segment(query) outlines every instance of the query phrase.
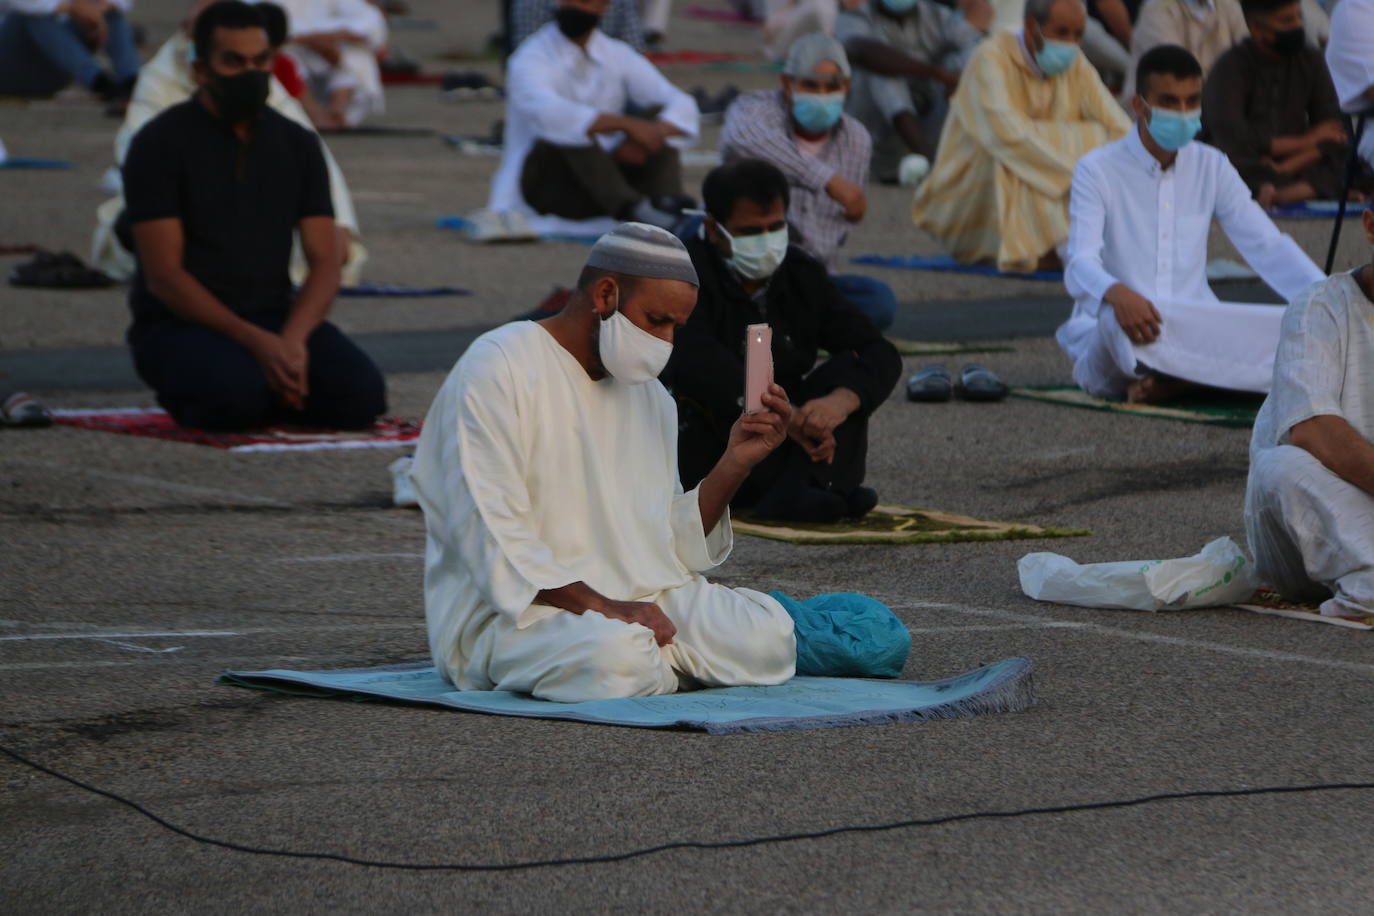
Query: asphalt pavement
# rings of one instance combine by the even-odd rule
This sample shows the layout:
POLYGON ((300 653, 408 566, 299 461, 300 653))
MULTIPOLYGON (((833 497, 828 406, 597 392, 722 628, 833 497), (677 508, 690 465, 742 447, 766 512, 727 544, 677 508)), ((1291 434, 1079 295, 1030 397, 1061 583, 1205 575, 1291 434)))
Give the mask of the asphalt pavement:
MULTIPOLYGON (((1040 605, 1019 593, 1016 560, 1047 549, 1087 562, 1188 556, 1222 534, 1241 541, 1248 432, 1033 403, 911 405, 897 392, 874 416, 869 478, 885 501, 1092 531, 1083 538, 916 546, 799 547, 740 536, 719 581, 798 594, 858 590, 887 601, 914 634, 906 678, 940 678, 1012 655, 1032 658, 1039 702, 1027 712, 947 721, 722 737, 491 716, 270 694, 217 684, 224 669, 357 667, 425 659, 420 514, 390 507, 389 449, 255 455, 68 428, 0 432, 0 747, 141 805, 173 826, 228 845, 457 869, 420 870, 271 855, 196 841, 121 804, 0 755, 0 910, 7 913, 290 912, 781 912, 1368 913, 1373 895, 1374 791, 1348 790, 1164 800, 1146 804, 859 830, 743 846, 673 849, 618 861, 485 871, 472 868, 621 854, 669 843, 716 843, 995 812, 1132 800, 1157 794, 1370 780, 1374 643, 1367 633, 1222 609, 1152 614, 1040 605)), ((331 137, 355 195, 369 248, 368 281, 470 287, 472 297, 341 300, 333 315, 387 370, 392 414, 421 418, 449 367, 473 337, 573 281, 587 249, 566 243, 471 248, 434 221, 482 205, 495 160, 463 157, 431 136, 331 137)), ((0 390, 22 386, 54 407, 153 406, 123 350, 124 289, 51 293, 0 287, 0 390)), ((906 369, 976 359, 1015 384, 1068 384, 1070 368, 1051 337, 1069 302, 1055 284, 862 268, 893 283, 902 305, 894 334, 926 340, 984 341, 1010 351, 906 361, 906 369)), ((13 155, 65 156, 77 167, 64 173, 0 172, 0 245, 32 243, 85 254, 116 125, 93 103, 67 96, 37 105, 0 103, 0 133, 13 155)), ((431 69, 477 69, 500 78, 496 61, 457 62, 497 27, 496 5, 413 0, 411 17, 394 25, 394 42, 431 69)), ((498 102, 445 102, 432 87, 391 89, 383 124, 481 134, 502 114, 498 102)), ((910 228, 908 190, 872 186, 868 216, 847 244, 851 253, 937 253, 935 243, 910 228)), ((670 47, 749 51, 754 30, 688 18, 677 4, 670 47)), ((676 65, 664 71, 683 86, 764 88, 774 76, 676 65)), ((134 12, 157 43, 183 12, 173 0, 141 0, 134 12)), ((1328 225, 1284 224, 1311 255, 1323 256, 1328 225)), ((1339 266, 1369 257, 1358 231, 1345 232, 1339 266)), ((1255 285, 1226 288, 1228 298, 1264 298, 1255 285)), ((1235 256, 1215 231, 1211 255, 1235 256)))

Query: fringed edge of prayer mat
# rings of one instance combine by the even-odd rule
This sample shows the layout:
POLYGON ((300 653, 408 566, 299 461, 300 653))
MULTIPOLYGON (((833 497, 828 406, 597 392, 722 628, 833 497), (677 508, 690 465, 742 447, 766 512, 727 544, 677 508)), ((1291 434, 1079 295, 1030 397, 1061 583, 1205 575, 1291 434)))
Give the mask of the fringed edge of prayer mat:
POLYGON ((1294 603, 1286 600, 1272 589, 1260 588, 1248 602, 1231 605, 1236 608, 1254 613, 1288 618, 1358 630, 1374 630, 1374 615, 1361 617, 1351 616, 1330 616, 1321 614, 1316 605, 1294 603))
POLYGON ((927 356, 975 353, 1002 353, 1015 352, 1015 348, 1010 346, 978 343, 974 342, 951 342, 921 341, 892 337, 886 339, 894 345, 900 356, 927 356))
MULTIPOLYGON (((635 722, 598 717, 551 709, 547 712, 500 710, 453 701, 414 696, 408 697, 377 690, 329 688, 310 682, 306 672, 265 671, 224 671, 217 679, 218 683, 300 697, 367 702, 377 701, 502 716, 662 730, 697 730, 713 735, 754 734, 780 731, 904 723, 963 718, 979 715, 1023 712, 1036 703, 1035 681, 1031 659, 1023 656, 1016 656, 941 680, 909 683, 936 690, 952 688, 991 669, 1000 669, 971 695, 952 701, 911 708, 863 710, 829 716, 766 717, 744 718, 726 722, 686 719, 660 723, 635 722)), ((421 662, 365 669, 346 669, 333 673, 393 671, 409 673, 432 670, 431 663, 421 662)), ((652 697, 639 700, 650 704, 656 699, 652 697)))
POLYGON ((1254 417, 1246 417, 1204 413, 1183 408, 1110 401, 1094 397, 1079 389, 1055 386, 1049 388, 1013 387, 1009 394, 1016 397, 1069 406, 1122 414, 1205 424, 1215 426, 1249 429, 1253 427, 1254 417))
POLYGON ((918 515, 928 520, 952 527, 935 530, 908 531, 898 527, 888 531, 857 528, 843 524, 821 525, 804 528, 792 527, 785 523, 775 524, 745 517, 732 519, 732 528, 737 532, 757 537, 804 545, 843 545, 949 543, 1091 536, 1089 529, 1072 529, 993 521, 914 507, 891 505, 879 505, 869 514, 899 517, 918 515))

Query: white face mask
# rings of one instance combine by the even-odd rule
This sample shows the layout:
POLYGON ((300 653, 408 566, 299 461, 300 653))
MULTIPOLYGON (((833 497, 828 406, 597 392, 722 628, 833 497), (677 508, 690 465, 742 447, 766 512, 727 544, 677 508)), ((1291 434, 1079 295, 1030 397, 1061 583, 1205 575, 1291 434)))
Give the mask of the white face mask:
POLYGON ((633 385, 646 383, 658 377, 672 354, 672 344, 640 328, 622 314, 618 308, 608 319, 600 321, 598 335, 600 360, 607 372, 618 381, 633 385))
POLYGON ((730 243, 732 251, 730 260, 736 271, 743 277, 750 280, 761 280, 773 275, 784 259, 788 248, 789 238, 786 224, 775 231, 735 238, 718 222, 716 227, 730 243))

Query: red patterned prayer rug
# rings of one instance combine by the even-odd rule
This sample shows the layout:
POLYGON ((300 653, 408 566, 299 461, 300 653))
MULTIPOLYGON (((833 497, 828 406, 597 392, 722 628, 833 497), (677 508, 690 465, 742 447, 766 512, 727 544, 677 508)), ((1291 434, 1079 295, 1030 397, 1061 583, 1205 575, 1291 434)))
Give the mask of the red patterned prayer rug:
POLYGON ((336 431, 290 426, 275 426, 244 433, 219 432, 180 427, 161 409, 126 408, 122 409, 53 410, 54 418, 57 423, 81 428, 206 445, 237 452, 302 451, 312 450, 399 447, 415 443, 421 435, 421 423, 390 417, 380 418, 371 430, 353 431, 336 431))

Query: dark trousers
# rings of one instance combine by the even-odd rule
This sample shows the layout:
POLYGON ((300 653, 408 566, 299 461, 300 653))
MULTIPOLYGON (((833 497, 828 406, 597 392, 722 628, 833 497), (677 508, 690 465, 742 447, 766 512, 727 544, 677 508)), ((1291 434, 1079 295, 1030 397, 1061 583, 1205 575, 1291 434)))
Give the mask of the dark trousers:
POLYGON ((637 166, 623 165, 596 143, 583 147, 566 147, 538 141, 527 156, 522 169, 521 194, 535 212, 576 220, 607 216, 623 218, 629 209, 644 198, 654 199, 683 192, 680 158, 677 149, 666 146, 637 166))
MULTIPOLYGON (((129 337, 137 373, 155 391, 158 402, 181 426, 218 430, 243 430, 276 423, 343 429, 367 428, 386 410, 385 381, 373 361, 331 323, 322 323, 308 339, 308 394, 304 411, 295 411, 283 406, 269 386, 263 370, 251 352, 234 341, 204 326, 177 321, 164 321, 135 326, 129 337)), ((286 311, 245 317, 259 326, 278 333, 287 319, 286 311)))
MULTIPOLYGON (((834 430, 836 445, 833 464, 814 463, 798 444, 789 438, 753 470, 732 501, 732 506, 743 508, 753 506, 772 490, 781 487, 787 492, 803 485, 832 491, 846 498, 863 483, 866 472, 868 414, 860 408, 834 430)), ((724 454, 730 428, 738 416, 716 416, 696 404, 680 398, 678 402, 679 416, 679 472, 683 488, 689 490, 704 478, 724 454)), ((799 393, 788 392, 795 407, 830 393, 836 386, 828 370, 833 360, 820 366, 804 379, 799 393)))

